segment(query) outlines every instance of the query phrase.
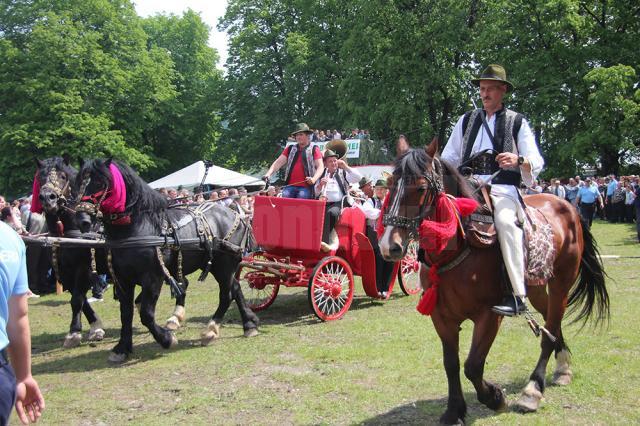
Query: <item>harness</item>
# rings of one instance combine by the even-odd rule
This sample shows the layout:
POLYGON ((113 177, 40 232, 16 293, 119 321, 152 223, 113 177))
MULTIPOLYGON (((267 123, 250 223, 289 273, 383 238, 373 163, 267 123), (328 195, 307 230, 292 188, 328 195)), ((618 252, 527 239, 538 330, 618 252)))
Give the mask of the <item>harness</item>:
MULTIPOLYGON (((438 195, 444 191, 444 185, 441 176, 435 171, 425 172, 420 177, 425 178, 425 183, 421 185, 420 189, 424 192, 419 201, 419 212, 417 216, 411 218, 399 215, 400 201, 404 195, 405 187, 404 178, 398 179, 397 189, 391 202, 387 213, 383 214, 382 223, 385 226, 392 226, 407 229, 410 237, 417 237, 419 227, 422 221, 431 211, 433 203, 438 195), (428 210, 426 206, 429 206, 428 210)), ((433 158, 434 169, 442 168, 440 162, 437 158, 433 158)))

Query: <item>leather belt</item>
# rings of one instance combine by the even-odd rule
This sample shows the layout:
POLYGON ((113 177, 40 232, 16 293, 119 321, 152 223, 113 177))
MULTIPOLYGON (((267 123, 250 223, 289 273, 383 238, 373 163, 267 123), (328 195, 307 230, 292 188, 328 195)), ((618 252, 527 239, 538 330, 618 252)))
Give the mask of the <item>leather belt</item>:
POLYGON ((498 170, 498 166, 496 162, 496 155, 491 153, 485 153, 475 157, 471 163, 471 167, 474 175, 491 175, 498 170))

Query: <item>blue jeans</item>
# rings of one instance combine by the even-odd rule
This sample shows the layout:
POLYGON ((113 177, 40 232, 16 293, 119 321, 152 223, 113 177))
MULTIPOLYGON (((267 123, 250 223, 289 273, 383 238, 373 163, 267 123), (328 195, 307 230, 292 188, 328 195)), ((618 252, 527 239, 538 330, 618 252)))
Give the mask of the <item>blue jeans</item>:
POLYGON ((291 198, 312 199, 313 197, 311 187, 307 186, 301 187, 303 186, 293 186, 289 185, 284 187, 282 191, 282 197, 287 198, 291 198))
POLYGON ((0 425, 5 425, 7 424, 15 403, 16 391, 16 381, 15 374, 11 366, 7 362, 5 356, 0 356, 0 425))

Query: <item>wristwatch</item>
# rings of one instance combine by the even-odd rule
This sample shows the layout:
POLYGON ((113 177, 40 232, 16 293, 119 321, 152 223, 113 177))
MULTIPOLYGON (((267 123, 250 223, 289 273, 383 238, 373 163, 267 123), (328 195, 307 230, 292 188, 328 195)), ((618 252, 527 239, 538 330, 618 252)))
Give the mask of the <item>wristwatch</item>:
POLYGON ((519 156, 518 159, 518 165, 523 165, 525 161, 525 157, 521 156, 519 156))

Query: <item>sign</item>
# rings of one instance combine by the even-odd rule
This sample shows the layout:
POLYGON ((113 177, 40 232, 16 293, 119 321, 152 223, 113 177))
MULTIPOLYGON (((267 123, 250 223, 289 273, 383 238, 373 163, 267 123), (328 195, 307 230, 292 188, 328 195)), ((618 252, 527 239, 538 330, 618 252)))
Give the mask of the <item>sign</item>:
MULTIPOLYGON (((359 158, 360 148, 361 139, 347 139, 345 141, 347 145, 347 151, 346 158, 359 158)), ((321 142, 311 142, 311 144, 319 147, 320 151, 324 151, 326 144, 330 141, 325 141, 321 142)), ((293 145, 297 142, 292 141, 288 141, 286 145, 287 146, 293 145)))

